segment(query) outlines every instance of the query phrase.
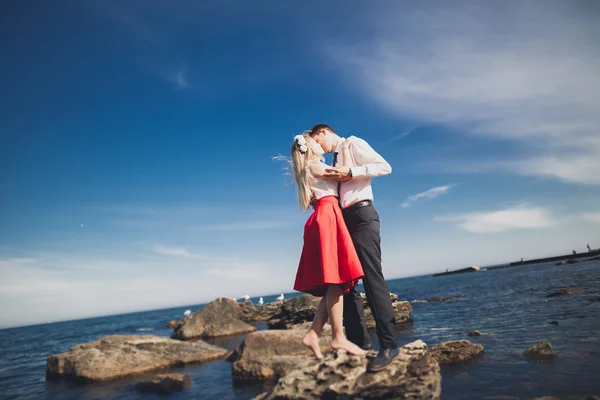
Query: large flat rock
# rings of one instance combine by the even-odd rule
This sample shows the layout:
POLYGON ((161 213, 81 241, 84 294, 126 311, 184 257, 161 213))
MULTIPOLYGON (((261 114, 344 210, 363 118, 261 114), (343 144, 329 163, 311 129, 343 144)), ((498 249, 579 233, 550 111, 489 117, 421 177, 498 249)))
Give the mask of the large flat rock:
MULTIPOLYGON (((232 364, 232 375, 235 380, 275 380, 296 368, 303 366, 312 365, 318 362, 310 350, 302 344, 302 339, 308 329, 300 328, 298 329, 261 331, 248 334, 231 358, 232 364)), ((320 339, 321 350, 325 353, 330 351, 331 333, 331 328, 327 325, 320 339)))
POLYGON ((74 346, 69 352, 48 356, 46 368, 46 378, 52 380, 61 379, 88 382, 113 380, 126 376, 138 374, 156 369, 183 364, 205 362, 225 357, 228 351, 201 341, 187 342, 156 336, 131 336, 109 335, 89 343, 74 346))
POLYGON ((383 370, 377 373, 366 373, 368 358, 349 355, 344 351, 335 351, 328 354, 325 359, 313 365, 295 369, 280 379, 272 391, 261 395, 256 398, 261 400, 312 399, 321 399, 325 398, 338 399, 363 398, 376 399, 439 399, 441 392, 441 378, 439 365, 431 355, 425 344, 421 341, 417 341, 401 348, 399 356, 383 370))

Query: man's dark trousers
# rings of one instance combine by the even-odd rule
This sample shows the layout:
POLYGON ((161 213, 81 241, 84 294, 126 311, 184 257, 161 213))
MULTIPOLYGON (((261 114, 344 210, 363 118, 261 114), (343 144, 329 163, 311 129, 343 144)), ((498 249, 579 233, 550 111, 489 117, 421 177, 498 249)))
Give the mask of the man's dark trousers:
MULTIPOLYGON (((344 209, 343 214, 345 221, 350 233, 364 272, 363 283, 368 303, 376 323, 376 330, 380 343, 381 348, 396 348, 395 335, 395 316, 389 294, 389 288, 383 274, 381 264, 380 231, 380 223, 379 216, 373 204, 352 209, 344 209)), ((344 296, 344 323, 347 339, 361 347, 368 347, 371 343, 370 337, 367 330, 362 303, 362 299, 357 284, 349 293, 344 296)))

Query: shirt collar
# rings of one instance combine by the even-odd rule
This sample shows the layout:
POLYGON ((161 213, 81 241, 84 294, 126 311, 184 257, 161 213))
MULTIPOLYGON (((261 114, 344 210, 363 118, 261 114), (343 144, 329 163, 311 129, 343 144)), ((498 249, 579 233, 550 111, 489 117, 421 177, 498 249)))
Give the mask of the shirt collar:
POLYGON ((346 139, 343 137, 339 138, 341 139, 335 149, 335 152, 340 153, 342 148, 342 146, 344 142, 346 139))

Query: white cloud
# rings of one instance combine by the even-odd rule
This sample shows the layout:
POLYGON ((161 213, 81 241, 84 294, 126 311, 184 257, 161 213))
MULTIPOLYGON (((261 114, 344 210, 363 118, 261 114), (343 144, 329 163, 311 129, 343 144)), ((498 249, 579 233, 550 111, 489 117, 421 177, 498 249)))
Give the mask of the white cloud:
POLYGON ((462 229, 470 232, 479 233, 495 233, 518 229, 537 229, 551 227, 557 223, 550 215, 548 211, 540 207, 533 207, 519 206, 500 210, 470 213, 453 216, 436 217, 434 220, 438 222, 458 222, 458 226, 462 229))
MULTIPOLYGON (((368 27, 376 33, 350 43, 328 41, 323 50, 338 65, 353 84, 367 96, 374 99, 398 116, 424 122, 445 124, 481 138, 507 141, 518 146, 521 152, 510 160, 501 157, 492 163, 485 161, 483 170, 498 169, 526 175, 551 177, 574 183, 599 184, 600 158, 600 74, 600 50, 594 41, 600 34, 594 12, 585 8, 593 3, 545 2, 543 9, 526 2, 503 2, 502 10, 475 2, 455 2, 439 4, 434 8, 423 5, 400 3, 367 20, 377 21, 376 25, 368 27)), ((459 159, 460 163, 477 171, 477 161, 459 159)))
POLYGON ((185 248, 179 247, 170 247, 162 245, 156 245, 153 247, 153 251, 158 254, 164 255, 177 256, 187 257, 191 257, 191 255, 185 248))
POLYGON ((593 222, 600 224, 600 212, 597 212, 593 213, 586 213, 582 214, 582 218, 588 221, 593 222))
POLYGON ((446 185, 442 186, 434 187, 424 192, 419 193, 408 197, 406 201, 400 206, 404 208, 410 207, 413 202, 423 199, 432 199, 437 197, 448 192, 453 185, 446 185))

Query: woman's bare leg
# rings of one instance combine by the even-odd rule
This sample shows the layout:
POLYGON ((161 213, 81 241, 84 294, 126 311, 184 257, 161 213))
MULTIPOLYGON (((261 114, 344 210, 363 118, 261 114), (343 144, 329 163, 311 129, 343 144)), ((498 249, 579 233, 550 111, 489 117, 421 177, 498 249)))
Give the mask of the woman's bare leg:
POLYGON ((332 349, 342 349, 347 351, 348 353, 356 355, 365 355, 366 351, 363 350, 355 344, 349 341, 345 336, 343 324, 343 292, 341 287, 337 285, 330 285, 327 291, 326 302, 327 310, 332 328, 332 341, 331 345, 332 349))
POLYGON ((328 317, 326 305, 326 297, 324 296, 317 307, 315 315, 312 323, 310 328, 308 332, 303 339, 303 344, 312 350, 315 355, 319 360, 324 358, 320 348, 319 341, 319 336, 326 322, 328 317))

